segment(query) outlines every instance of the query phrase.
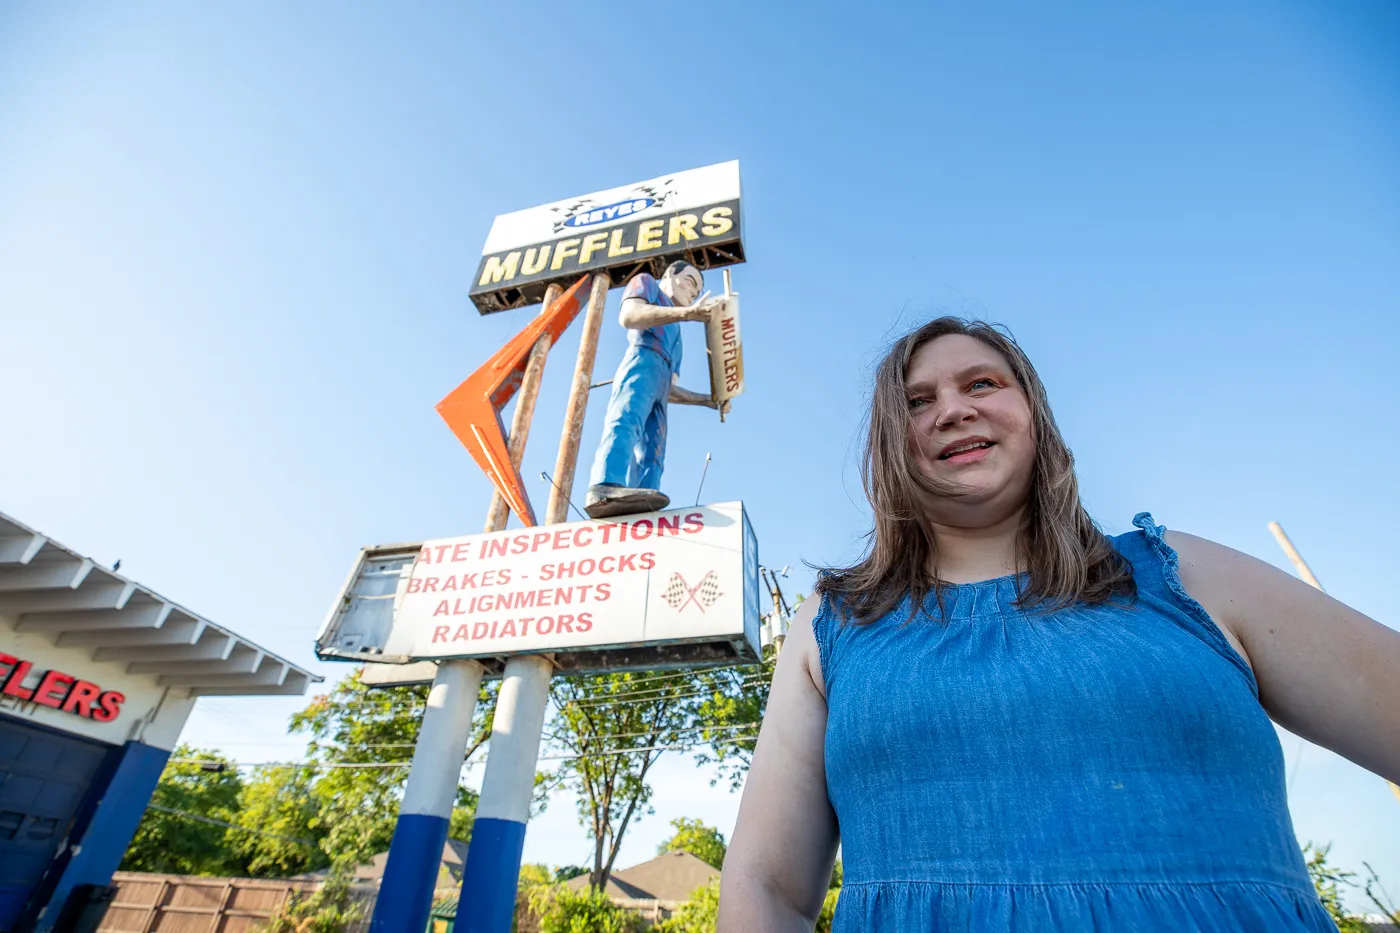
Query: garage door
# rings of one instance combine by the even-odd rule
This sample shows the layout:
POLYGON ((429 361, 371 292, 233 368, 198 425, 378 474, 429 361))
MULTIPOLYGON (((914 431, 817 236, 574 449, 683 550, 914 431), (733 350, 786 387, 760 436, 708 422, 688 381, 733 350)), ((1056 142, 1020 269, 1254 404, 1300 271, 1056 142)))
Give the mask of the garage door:
POLYGON ((0 933, 11 930, 65 837, 109 746, 92 741, 67 736, 0 716, 0 933))

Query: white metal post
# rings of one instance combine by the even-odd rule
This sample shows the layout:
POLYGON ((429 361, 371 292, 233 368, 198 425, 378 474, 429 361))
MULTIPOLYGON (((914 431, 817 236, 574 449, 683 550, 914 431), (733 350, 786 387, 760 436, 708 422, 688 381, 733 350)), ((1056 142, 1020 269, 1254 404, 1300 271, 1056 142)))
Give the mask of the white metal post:
POLYGON ((488 759, 464 872, 456 922, 462 933, 509 933, 514 915, 518 879, 553 665, 547 656, 531 655, 512 657, 506 664, 490 739, 488 759))
POLYGON ((421 933, 427 926, 435 886, 483 674, 482 665, 474 660, 442 661, 430 689, 404 795, 371 924, 371 933, 421 933))

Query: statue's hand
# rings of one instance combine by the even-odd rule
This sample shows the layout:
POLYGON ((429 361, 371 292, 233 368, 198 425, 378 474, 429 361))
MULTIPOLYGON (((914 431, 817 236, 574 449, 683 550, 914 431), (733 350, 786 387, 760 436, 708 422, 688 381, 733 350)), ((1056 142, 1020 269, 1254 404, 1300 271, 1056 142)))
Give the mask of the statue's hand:
POLYGON ((730 400, 717 401, 711 397, 707 407, 718 410, 722 416, 727 415, 731 408, 731 404, 730 400))
POLYGON ((716 310, 720 309, 725 304, 724 296, 709 297, 710 292, 706 292, 696 302, 685 309, 687 313, 686 320, 708 322, 716 310))

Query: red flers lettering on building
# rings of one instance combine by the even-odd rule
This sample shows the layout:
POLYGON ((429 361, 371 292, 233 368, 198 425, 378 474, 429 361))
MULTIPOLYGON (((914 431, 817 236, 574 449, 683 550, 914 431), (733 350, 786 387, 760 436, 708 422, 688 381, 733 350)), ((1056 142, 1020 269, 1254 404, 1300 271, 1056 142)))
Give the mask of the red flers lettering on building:
POLYGON ((105 691, 96 684, 56 670, 35 674, 39 680, 33 688, 23 686, 33 670, 32 662, 0 652, 0 693, 24 701, 46 706, 98 722, 108 722, 116 719, 126 698, 121 692, 105 691))

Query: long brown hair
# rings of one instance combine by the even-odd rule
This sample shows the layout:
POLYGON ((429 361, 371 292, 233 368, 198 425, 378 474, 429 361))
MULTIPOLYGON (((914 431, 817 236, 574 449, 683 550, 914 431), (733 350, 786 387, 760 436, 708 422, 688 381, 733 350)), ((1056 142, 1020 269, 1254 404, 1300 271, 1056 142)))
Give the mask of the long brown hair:
POLYGON ((1054 419, 1043 384, 1029 359, 1009 334, 988 323, 944 315, 896 340, 877 368, 862 469, 863 486, 875 514, 869 549, 862 559, 850 567, 823 570, 817 584, 818 592, 831 594, 842 613, 861 623, 872 621, 893 610, 907 594, 912 600, 911 620, 920 610, 930 589, 941 598, 940 583, 927 569, 938 565, 935 537, 918 507, 919 492, 944 496, 956 492, 929 479, 916 464, 909 442, 911 418, 906 387, 907 368, 916 351, 926 343, 947 335, 965 335, 984 343, 1004 357, 1030 406, 1035 453, 1030 492, 1018 541, 1018 566, 1027 573, 1017 602, 1053 610, 1076 602, 1102 603, 1118 595, 1132 596, 1135 592, 1131 569, 1085 510, 1079 496, 1072 455, 1054 419))

